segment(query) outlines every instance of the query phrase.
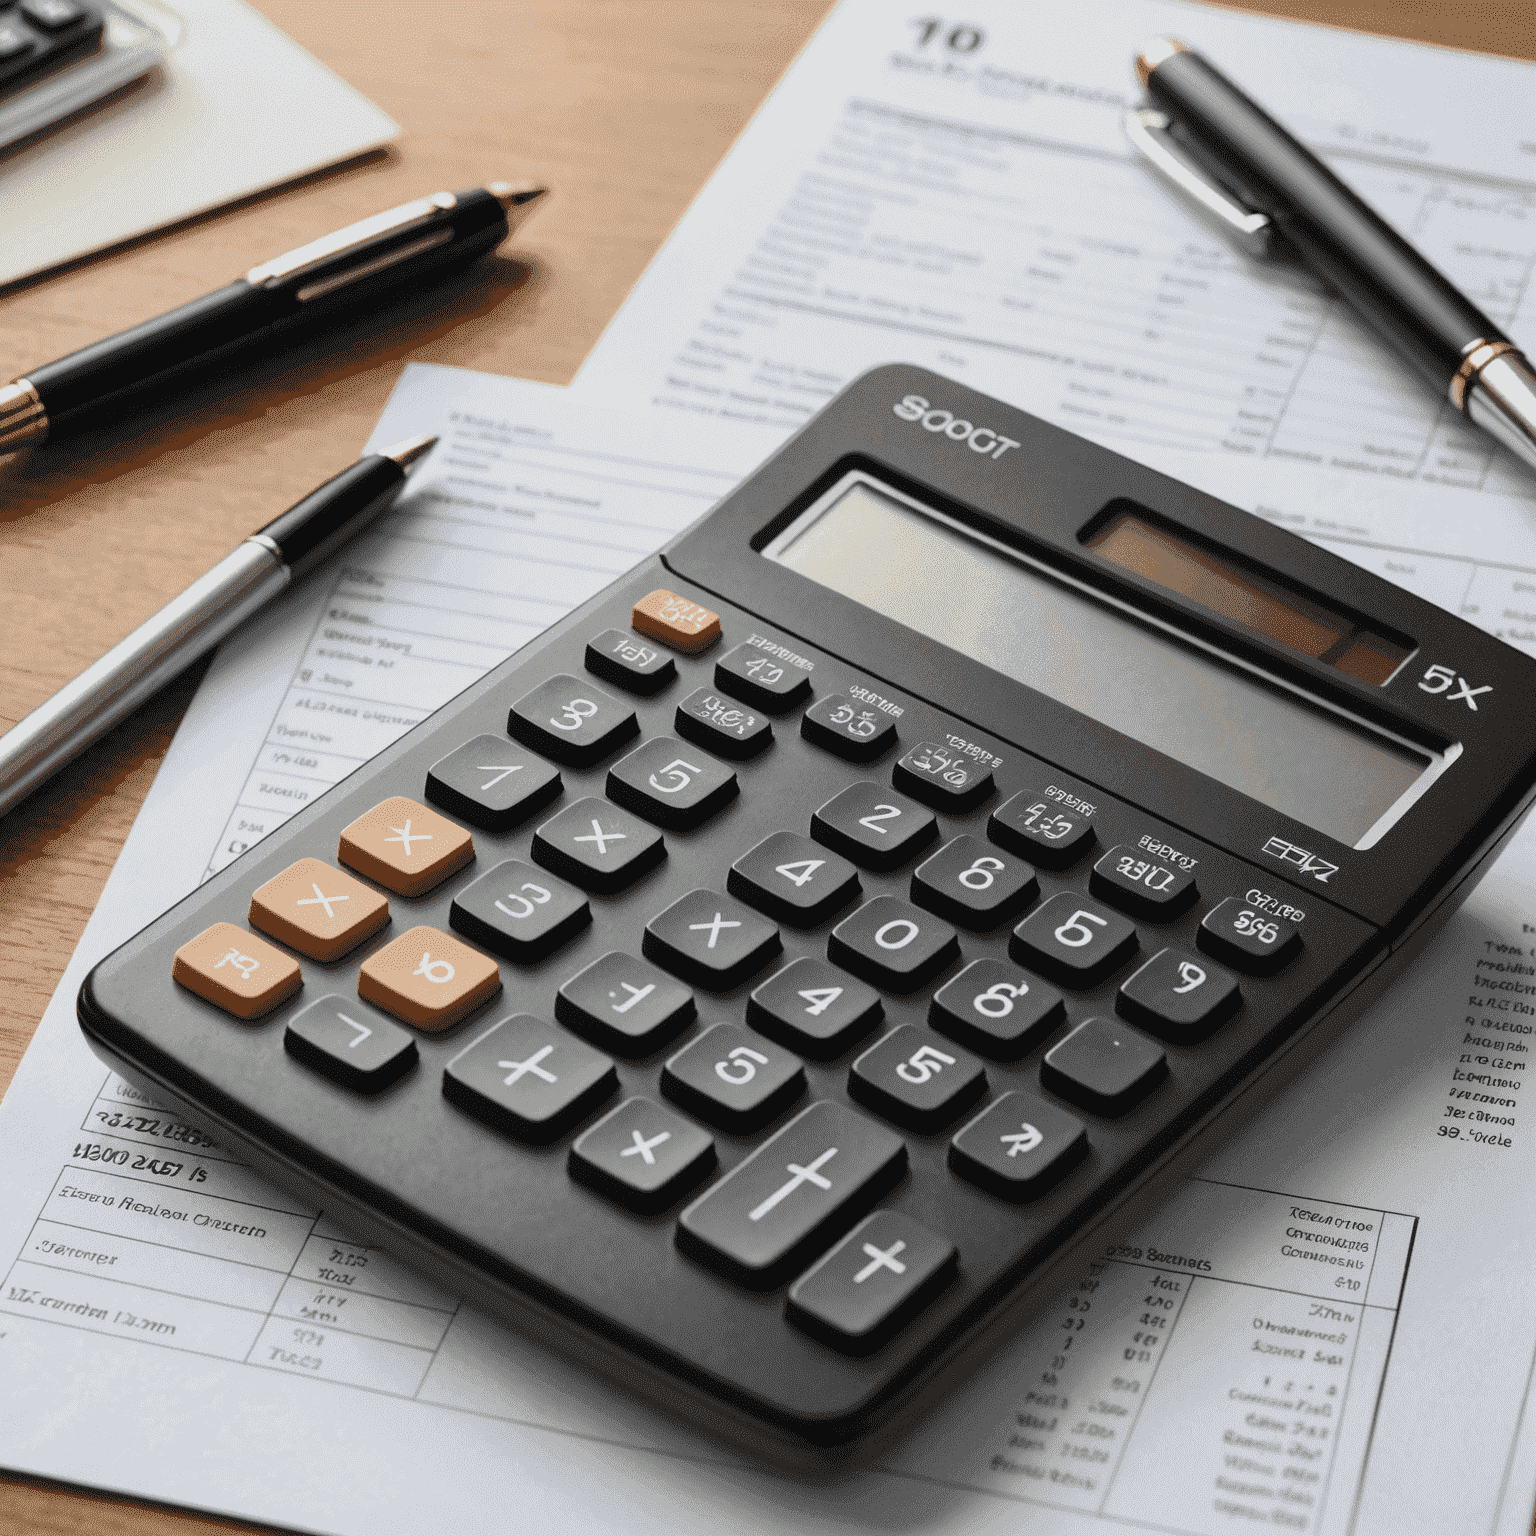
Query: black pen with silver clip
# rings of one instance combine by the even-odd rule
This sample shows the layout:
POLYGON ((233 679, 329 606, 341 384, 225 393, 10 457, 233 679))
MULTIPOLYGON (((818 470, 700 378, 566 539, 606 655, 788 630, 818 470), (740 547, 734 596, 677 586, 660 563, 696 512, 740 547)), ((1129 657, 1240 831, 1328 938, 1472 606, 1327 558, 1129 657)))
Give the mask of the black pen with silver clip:
POLYGON ((364 457, 248 538, 198 580, 0 738, 0 814, 4 814, 79 752, 114 726, 301 576, 359 533, 395 501, 412 467, 438 439, 422 435, 364 457))
POLYGON ((356 313, 407 287, 415 289, 440 278, 495 248, 528 217, 546 191, 541 185, 494 182, 484 188, 434 194, 360 221, 251 269, 242 278, 163 315, 36 368, 0 388, 0 454, 7 454, 120 415, 132 396, 160 395, 178 379, 254 351, 272 350, 344 313, 356 313))
POLYGON ((1434 390, 1527 464, 1536 467, 1536 374, 1520 349, 1442 274, 1289 133, 1204 57, 1173 38, 1162 37, 1144 46, 1134 63, 1152 104, 1125 113, 1125 133, 1156 172, 1193 202, 1252 257, 1295 257, 1324 279, 1434 390))

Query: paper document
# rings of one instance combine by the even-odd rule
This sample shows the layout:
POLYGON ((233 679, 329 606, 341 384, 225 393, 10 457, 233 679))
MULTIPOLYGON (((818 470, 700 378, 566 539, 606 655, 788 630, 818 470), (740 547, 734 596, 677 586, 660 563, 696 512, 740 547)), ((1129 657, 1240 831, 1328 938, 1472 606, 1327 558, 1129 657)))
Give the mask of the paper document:
POLYGON ((1178 203, 1131 151, 1119 119, 1139 97, 1131 62, 1140 45, 1161 33, 1183 37, 1255 94, 1516 339, 1536 345, 1536 151, 1529 116, 1536 66, 1164 0, 1099 0, 1091 7, 976 3, 960 23, 870 0, 844 0, 764 105, 634 289, 577 379, 608 401, 694 422, 755 421, 787 434, 866 368, 894 360, 924 365, 1295 528, 1528 650, 1536 650, 1535 476, 1433 394, 1306 271, 1249 261, 1178 203))
POLYGON ((88 966, 203 877, 551 619, 706 508, 753 459, 765 434, 611 415, 574 393, 436 368, 409 368, 373 441, 434 429, 446 437, 394 512, 321 583, 284 601, 222 652, 193 703, 76 955, 0 1110, 7 1195, 0 1207, 0 1465, 299 1529, 378 1536, 516 1527, 677 1536, 884 1536, 893 1529, 956 1536, 1155 1530, 1208 1536, 1263 1524, 1324 1534, 1428 1532, 1525 1534, 1536 1484, 1536 1442, 1521 1421, 1536 1353, 1536 1275, 1528 1261, 1536 1143, 1520 1111, 1536 928, 1536 835, 1521 838, 1429 952, 1378 1006, 1257 1114, 1241 1105, 1191 1164, 1144 1195, 1082 1254, 1080 1272, 879 1467, 826 1479, 754 1468, 542 1349, 536 1336, 501 1330, 254 1176, 174 1115, 120 1083, 85 1047, 73 1017, 73 996, 88 966))
MULTIPOLYGON (((5 239, 0 244, 0 287, 379 147, 400 132, 390 118, 241 0, 172 0, 183 30, 180 44, 150 81, 4 158, 0 165, 5 239)), ((253 250, 249 265, 279 253, 253 250)), ((16 367, 36 359, 12 358, 16 367)))

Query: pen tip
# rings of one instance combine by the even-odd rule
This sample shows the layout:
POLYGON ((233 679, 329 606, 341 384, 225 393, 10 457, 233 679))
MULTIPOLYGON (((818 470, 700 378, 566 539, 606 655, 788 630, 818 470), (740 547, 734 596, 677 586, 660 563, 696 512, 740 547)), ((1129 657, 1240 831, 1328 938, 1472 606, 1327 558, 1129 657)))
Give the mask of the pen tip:
POLYGON ((515 231, 533 210, 536 205, 547 194, 548 188, 532 182, 517 182, 495 181, 488 184, 486 189, 500 202, 507 215, 509 230, 515 231))
POLYGON ((407 470, 430 450, 439 439, 436 435, 423 435, 404 440, 380 451, 381 456, 391 459, 403 469, 407 470))

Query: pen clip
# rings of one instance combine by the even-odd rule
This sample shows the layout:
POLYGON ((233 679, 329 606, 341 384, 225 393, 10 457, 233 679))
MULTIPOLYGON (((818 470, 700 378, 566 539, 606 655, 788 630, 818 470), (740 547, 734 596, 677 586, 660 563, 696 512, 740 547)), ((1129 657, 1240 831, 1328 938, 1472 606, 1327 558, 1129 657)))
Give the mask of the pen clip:
POLYGON ((1245 208, 1211 180, 1172 137, 1170 117, 1155 108, 1131 108, 1123 114, 1123 128, 1132 145, 1161 176, 1216 221, 1222 232, 1234 240, 1245 253, 1257 259, 1266 259, 1274 255, 1275 229, 1269 215, 1245 208))

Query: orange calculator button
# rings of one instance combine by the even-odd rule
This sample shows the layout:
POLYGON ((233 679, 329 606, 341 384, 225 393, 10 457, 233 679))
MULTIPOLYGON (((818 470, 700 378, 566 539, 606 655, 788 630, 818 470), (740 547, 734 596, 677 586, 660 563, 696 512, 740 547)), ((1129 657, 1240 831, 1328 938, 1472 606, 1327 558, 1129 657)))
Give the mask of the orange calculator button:
POLYGON ((303 980, 297 961, 233 923, 218 922, 178 949, 173 959, 173 979, 189 990, 240 1019, 250 1020, 270 1012, 300 989, 303 980))
POLYGON ((486 955, 429 926, 414 927, 368 957, 359 968, 358 993, 365 1000, 422 1029, 436 1032, 456 1022, 500 991, 502 984, 498 965, 486 955))
POLYGON ((667 589, 657 589, 633 606, 631 623, 634 629, 675 649, 690 654, 700 653, 721 638, 721 622, 718 614, 667 589))
POLYGON ((416 896, 430 889, 475 858, 472 837, 467 831, 432 810, 406 797, 393 797, 378 804, 343 830, 338 845, 338 860, 401 896, 416 896))
POLYGON ((387 898, 316 858, 303 858, 256 890, 251 899, 247 918, 251 925, 313 959, 325 962, 337 959, 383 927, 390 920, 387 898))

